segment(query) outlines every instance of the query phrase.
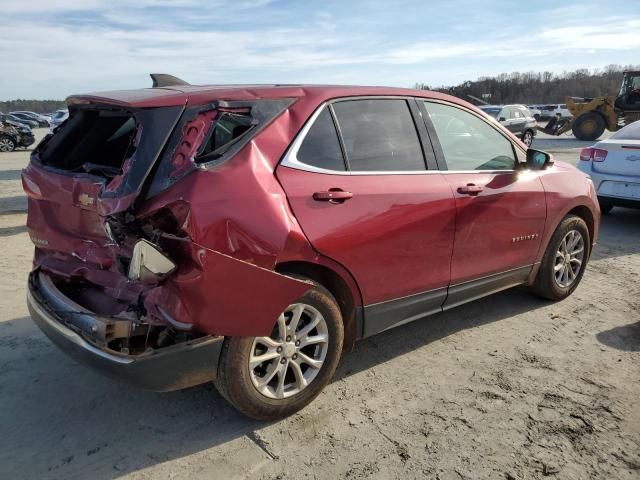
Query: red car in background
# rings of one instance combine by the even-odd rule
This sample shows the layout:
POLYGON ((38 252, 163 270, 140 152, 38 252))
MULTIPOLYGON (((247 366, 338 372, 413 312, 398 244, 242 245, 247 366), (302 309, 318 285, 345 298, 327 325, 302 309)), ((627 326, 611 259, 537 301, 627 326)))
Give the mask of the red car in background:
POLYGON ((156 88, 102 93, 69 97, 69 118, 35 150, 21 178, 29 199, 28 230, 36 249, 27 302, 34 321, 62 350, 108 374, 157 391, 174 390, 213 380, 224 397, 243 413, 262 420, 287 416, 308 404, 331 379, 343 350, 351 348, 356 340, 522 283, 543 297, 559 301, 578 286, 597 237, 600 213, 590 178, 568 165, 553 162, 548 154, 530 149, 476 108, 456 98, 427 91, 378 87, 300 86, 190 86, 172 78, 158 78, 156 88))

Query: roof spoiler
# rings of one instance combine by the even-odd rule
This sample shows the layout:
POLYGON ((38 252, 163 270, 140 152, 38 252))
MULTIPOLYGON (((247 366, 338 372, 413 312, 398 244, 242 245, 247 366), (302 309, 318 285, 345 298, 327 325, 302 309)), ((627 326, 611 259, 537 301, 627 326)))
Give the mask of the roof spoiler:
POLYGON ((151 73, 150 76, 152 80, 152 88, 161 87, 165 87, 183 85, 190 85, 189 83, 179 78, 169 74, 157 73, 151 73))

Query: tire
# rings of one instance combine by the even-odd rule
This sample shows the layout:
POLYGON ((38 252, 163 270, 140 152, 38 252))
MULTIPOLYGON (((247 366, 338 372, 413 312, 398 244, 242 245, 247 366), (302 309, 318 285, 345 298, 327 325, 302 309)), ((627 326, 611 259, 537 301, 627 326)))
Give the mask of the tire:
MULTIPOLYGON (((590 254, 591 245, 588 227, 583 219, 574 215, 567 215, 556 229, 547 247, 539 270, 531 287, 533 293, 543 298, 551 300, 561 300, 570 295, 578 286, 584 273, 590 254), (582 252, 579 265, 573 260, 566 264, 567 258, 561 259, 560 252, 563 240, 570 238, 565 245, 569 246, 575 237, 570 237, 570 232, 578 232, 582 239, 582 252), (572 281, 568 284, 563 285, 564 279, 558 280, 557 276, 562 271, 557 268, 559 264, 569 265, 573 272, 567 272, 567 279, 572 281), (571 280, 571 273, 574 274, 571 280)), ((578 243, 576 251, 580 249, 578 243)))
POLYGON ((0 152, 9 152, 14 151, 16 147, 16 143, 14 139, 7 135, 0 135, 0 152))
POLYGON ((591 141, 595 140, 602 135, 606 127, 604 118, 598 114, 593 112, 589 112, 581 115, 574 120, 572 128, 572 132, 577 139, 584 141, 591 141))
POLYGON ((313 288, 287 308, 276 322, 271 337, 229 337, 224 343, 218 368, 218 375, 214 383, 219 392, 229 403, 246 416, 259 420, 272 421, 286 417, 302 409, 315 399, 332 378, 341 356, 344 336, 344 330, 341 312, 335 299, 329 291, 317 283, 313 288), (302 333, 318 313, 322 318, 307 336, 300 338, 317 339, 326 335, 327 342, 295 347, 295 335, 290 342, 280 342, 281 332, 280 327, 282 318, 289 329, 296 310, 291 308, 301 305, 303 309, 295 333, 302 333), (272 359, 264 361, 251 368, 249 362, 255 352, 260 356, 280 355, 272 359), (303 355, 310 360, 324 358, 317 370, 304 362, 303 355), (298 380, 301 373, 303 378, 309 377, 308 385, 303 386, 298 380), (284 388, 280 389, 280 374, 284 370, 284 388), (267 347, 261 343, 266 340, 274 343, 273 347, 267 347), (281 345, 279 353, 275 345, 281 345))
POLYGON ((533 141, 534 135, 533 131, 531 130, 525 130, 525 131, 522 136, 522 142, 529 147, 530 147, 533 141))

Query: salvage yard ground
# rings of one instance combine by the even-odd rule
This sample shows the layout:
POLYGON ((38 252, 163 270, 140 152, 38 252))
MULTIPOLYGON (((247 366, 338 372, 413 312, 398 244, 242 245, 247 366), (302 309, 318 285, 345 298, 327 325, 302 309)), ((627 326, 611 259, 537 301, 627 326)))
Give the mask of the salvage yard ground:
MULTIPOLYGON (((211 385, 162 395, 128 388, 94 373, 65 356, 44 337, 30 319, 25 304, 25 286, 33 249, 25 229, 26 203, 20 184, 20 170, 28 162, 28 151, 0 154, 0 238, 2 242, 0 293, 0 477, 10 479, 61 478, 212 479, 254 478, 275 479, 321 478, 536 479, 640 479, 640 211, 617 208, 603 219, 600 239, 582 283, 571 297, 560 303, 541 301, 520 288, 511 290, 382 334, 362 342, 345 357, 333 383, 305 410, 285 420, 267 425, 244 418, 227 405, 211 385)), ((586 144, 569 137, 552 138, 540 134, 533 146, 550 151, 559 159, 576 163, 578 149, 586 144)))

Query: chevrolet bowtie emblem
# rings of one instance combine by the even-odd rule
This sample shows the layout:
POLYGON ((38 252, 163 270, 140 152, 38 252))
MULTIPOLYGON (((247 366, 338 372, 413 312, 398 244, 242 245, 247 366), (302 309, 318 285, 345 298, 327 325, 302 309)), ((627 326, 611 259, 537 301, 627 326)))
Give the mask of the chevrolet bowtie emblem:
POLYGON ((94 202, 94 198, 90 196, 85 193, 83 193, 79 195, 78 200, 80 204, 85 206, 89 206, 93 205, 94 202))

